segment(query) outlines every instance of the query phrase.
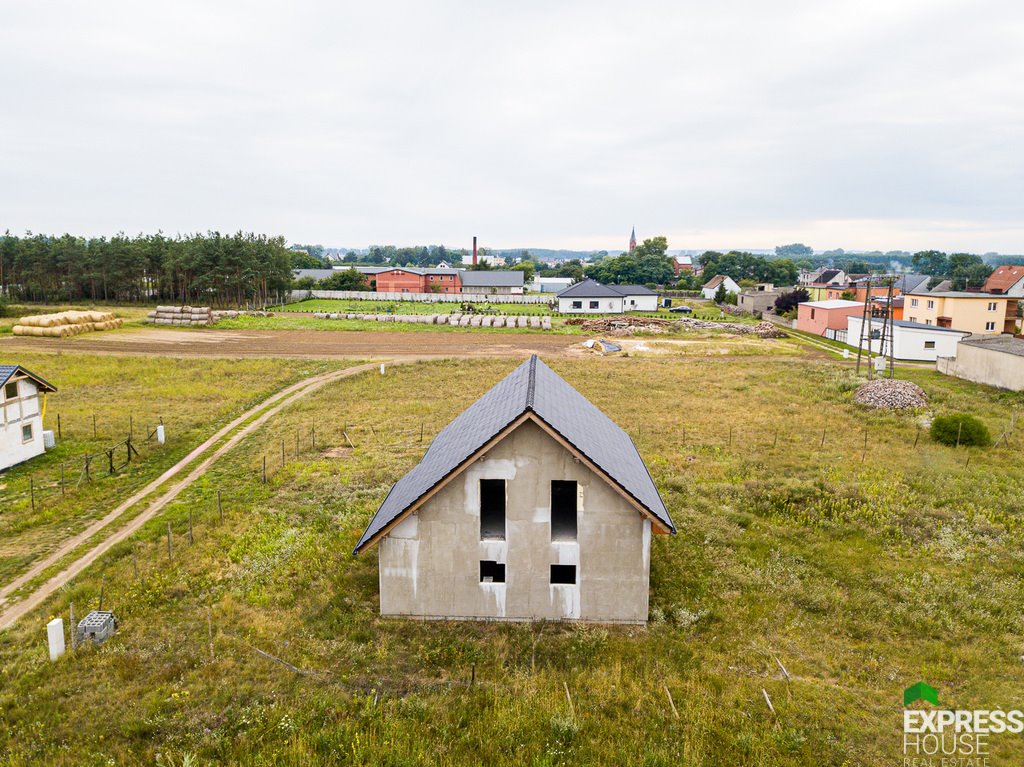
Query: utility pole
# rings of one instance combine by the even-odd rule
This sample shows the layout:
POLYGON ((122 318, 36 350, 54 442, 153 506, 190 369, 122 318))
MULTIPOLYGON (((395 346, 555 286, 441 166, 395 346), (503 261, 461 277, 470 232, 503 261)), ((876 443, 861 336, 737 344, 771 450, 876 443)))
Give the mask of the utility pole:
POLYGON ((864 303, 862 310, 862 321, 859 335, 856 371, 859 376, 861 369, 862 353, 864 345, 865 334, 868 340, 867 353, 868 377, 872 377, 870 330, 871 313, 869 308, 871 293, 871 278, 869 275, 866 282, 866 293, 864 303))

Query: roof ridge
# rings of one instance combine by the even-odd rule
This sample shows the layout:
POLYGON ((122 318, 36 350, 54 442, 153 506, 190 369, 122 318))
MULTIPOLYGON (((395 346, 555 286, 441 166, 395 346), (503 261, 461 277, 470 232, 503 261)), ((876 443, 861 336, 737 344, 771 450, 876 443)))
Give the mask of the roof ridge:
POLYGON ((536 385, 536 364, 538 359, 536 354, 532 354, 529 361, 529 372, 525 408, 527 410, 533 411, 536 385))

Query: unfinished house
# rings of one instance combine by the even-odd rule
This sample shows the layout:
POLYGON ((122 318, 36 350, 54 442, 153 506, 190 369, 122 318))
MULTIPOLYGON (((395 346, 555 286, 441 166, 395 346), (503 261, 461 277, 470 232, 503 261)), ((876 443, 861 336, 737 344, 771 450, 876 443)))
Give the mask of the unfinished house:
POLYGON ((673 523, 639 453, 627 434, 535 356, 523 363, 439 433, 420 462, 393 487, 358 542, 354 554, 378 546, 381 614, 443 619, 542 620, 578 620, 615 623, 644 623, 648 616, 650 535, 675 533, 673 523))

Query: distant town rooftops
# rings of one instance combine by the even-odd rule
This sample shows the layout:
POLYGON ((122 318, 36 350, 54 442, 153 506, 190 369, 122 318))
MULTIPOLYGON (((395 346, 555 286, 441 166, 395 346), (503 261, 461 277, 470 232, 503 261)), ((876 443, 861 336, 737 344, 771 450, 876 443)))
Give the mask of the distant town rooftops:
POLYGON ((1003 265, 996 268, 983 285, 983 290, 990 292, 1004 292, 1024 280, 1024 266, 1020 265, 1003 265))

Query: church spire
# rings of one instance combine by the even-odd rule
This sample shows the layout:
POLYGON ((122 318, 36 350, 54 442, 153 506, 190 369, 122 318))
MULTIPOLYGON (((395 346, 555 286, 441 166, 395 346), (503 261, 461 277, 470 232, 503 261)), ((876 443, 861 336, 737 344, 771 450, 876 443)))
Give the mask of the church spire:
POLYGON ((629 244, 629 252, 633 252, 637 245, 635 230, 635 225, 632 230, 630 239, 629 244))

